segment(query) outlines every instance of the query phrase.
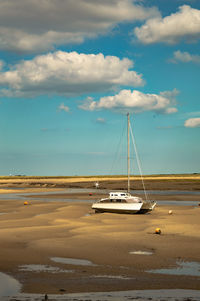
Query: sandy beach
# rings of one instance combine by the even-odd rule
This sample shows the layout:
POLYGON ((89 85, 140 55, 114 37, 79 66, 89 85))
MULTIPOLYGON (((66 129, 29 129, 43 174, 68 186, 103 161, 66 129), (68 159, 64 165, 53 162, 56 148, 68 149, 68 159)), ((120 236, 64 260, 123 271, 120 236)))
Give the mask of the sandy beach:
MULTIPOLYGON (((91 209, 91 200, 99 198, 102 194, 74 193, 68 193, 63 196, 73 200, 69 202, 59 202, 60 194, 56 194, 58 187, 31 187, 31 183, 23 192, 37 193, 37 198, 33 195, 27 198, 28 203, 25 207, 23 200, 0 200, 0 239, 1 243, 0 256, 0 271, 12 276, 22 284, 22 292, 28 293, 53 294, 119 291, 153 289, 188 289, 199 290, 200 275, 171 274, 155 273, 155 270, 174 268, 183 263, 200 263, 200 235, 199 231, 200 223, 200 206, 173 206, 167 205, 157 206, 155 210, 149 214, 141 215, 105 214, 94 214, 91 209), (39 195, 44 199, 44 194, 39 193, 53 191, 57 201, 49 202, 51 195, 46 195, 47 201, 39 200, 39 195), (157 236, 154 232, 157 227, 161 228, 162 234, 157 236), (170 215, 169 210, 174 210, 170 215), (89 200, 84 202, 78 200, 89 200)), ((153 185, 148 184, 148 189, 155 189, 154 184, 160 189, 165 189, 169 186, 181 191, 185 189, 196 191, 199 186, 199 180, 184 180, 180 185, 180 179, 160 184, 158 179, 153 185)), ((152 193, 153 198, 163 199, 194 200, 199 201, 199 195, 182 195, 159 196, 152 193)), ((106 183, 107 179, 101 186, 110 189, 120 188, 125 184, 119 181, 106 183)), ((0 193, 16 191, 16 184, 4 183, 0 193), (10 184, 9 189, 5 188, 10 184)), ((74 187, 91 187, 89 181, 82 184, 75 182, 74 187)), ((66 188, 70 186, 71 181, 67 183, 66 188)))

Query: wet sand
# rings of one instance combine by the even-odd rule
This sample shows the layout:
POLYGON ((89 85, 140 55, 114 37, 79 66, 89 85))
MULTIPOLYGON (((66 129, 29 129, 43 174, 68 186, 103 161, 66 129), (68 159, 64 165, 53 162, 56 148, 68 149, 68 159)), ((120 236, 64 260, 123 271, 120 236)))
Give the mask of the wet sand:
MULTIPOLYGON (((91 199, 95 199, 101 196, 96 193, 91 196, 87 194, 75 194, 71 193, 70 198, 88 199, 88 202, 76 202, 64 203, 59 201, 59 194, 55 194, 58 202, 49 202, 34 200, 34 196, 28 199, 29 205, 25 206, 23 201, 19 200, 0 201, 0 239, 1 243, 0 256, 0 271, 11 275, 23 285, 22 291, 28 293, 54 294, 88 292, 119 291, 153 289, 200 289, 199 282, 200 276, 155 274, 146 272, 150 270, 167 268, 177 266, 177 262, 200 262, 200 235, 199 231, 200 223, 200 207, 188 206, 158 206, 152 213, 144 215, 102 214, 94 214, 91 209, 91 199), (51 260, 52 257, 83 259, 91 261, 93 265, 80 265, 59 263, 51 260), (23 270, 21 266, 26 266, 32 264, 58 268, 57 272, 23 270), (129 254, 135 251, 149 252, 153 255, 129 254), (162 234, 158 235, 153 233, 157 227, 161 228, 162 234), (169 216, 168 211, 173 209, 173 214, 169 216)), ((198 200, 199 196, 189 195, 167 196, 170 197, 177 197, 181 200, 198 200)), ((109 183, 106 187, 111 186, 119 190, 123 183, 114 183, 109 183)), ((170 185, 180 189, 188 187, 188 183, 170 185)), ((38 191, 30 187, 25 191, 36 192, 49 191, 49 187, 38 191)), ((196 190, 199 183, 195 181, 189 188, 196 190)), ((76 182, 75 187, 83 187, 76 182)), ((169 182, 161 185, 170 186, 169 182)), ((85 187, 91 184, 87 182, 85 187)), ((151 189, 155 189, 152 183, 151 189)))

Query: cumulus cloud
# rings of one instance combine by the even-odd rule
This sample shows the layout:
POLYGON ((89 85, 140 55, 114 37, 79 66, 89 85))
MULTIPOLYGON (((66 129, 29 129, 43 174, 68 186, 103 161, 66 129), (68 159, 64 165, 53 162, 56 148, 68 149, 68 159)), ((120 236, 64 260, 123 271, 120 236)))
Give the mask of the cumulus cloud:
POLYGON ((151 111, 168 114, 177 112, 177 109, 174 107, 175 103, 175 97, 178 92, 175 88, 173 91, 169 91, 161 92, 159 95, 155 94, 145 94, 137 90, 132 91, 130 90, 122 90, 117 94, 113 96, 102 97, 98 102, 90 98, 86 100, 83 104, 78 107, 82 109, 91 111, 104 109, 123 112, 133 112, 137 113, 145 111, 151 111))
POLYGON ((191 118, 185 121, 184 126, 186 127, 193 128, 200 127, 200 117, 196 118, 191 118))
POLYGON ((170 61, 170 62, 175 63, 181 62, 186 63, 192 62, 195 63, 200 63, 200 55, 194 55, 187 52, 182 52, 178 50, 173 53, 173 57, 170 61))
POLYGON ((174 44, 178 42, 182 39, 184 39, 188 41, 192 41, 196 40, 200 38, 200 10, 192 8, 188 5, 184 5, 179 7, 179 11, 164 18, 158 17, 147 20, 143 26, 135 28, 134 32, 137 37, 141 42, 145 44, 149 44, 159 42, 164 42, 170 44, 174 44))
POLYGON ((69 112, 70 110, 68 106, 64 105, 64 103, 61 103, 58 108, 59 111, 62 111, 69 112))
POLYGON ((56 52, 38 56, 31 60, 22 61, 11 68, 10 70, 0 71, 0 96, 15 97, 33 97, 38 95, 47 94, 76 95, 91 92, 96 92, 110 89, 119 85, 140 86, 144 84, 142 76, 135 71, 129 69, 133 69, 133 61, 126 58, 120 60, 117 56, 105 56, 101 53, 96 55, 92 54, 80 54, 76 52, 69 52, 58 51, 56 52))
POLYGON ((31 52, 51 49, 53 46, 57 45, 82 42, 86 37, 94 37, 99 34, 105 33, 112 28, 119 22, 143 20, 160 14, 155 7, 147 8, 137 4, 130 0, 104 0, 100 1, 96 0, 45 0, 0 0, 0 49, 14 51, 24 51, 31 52))

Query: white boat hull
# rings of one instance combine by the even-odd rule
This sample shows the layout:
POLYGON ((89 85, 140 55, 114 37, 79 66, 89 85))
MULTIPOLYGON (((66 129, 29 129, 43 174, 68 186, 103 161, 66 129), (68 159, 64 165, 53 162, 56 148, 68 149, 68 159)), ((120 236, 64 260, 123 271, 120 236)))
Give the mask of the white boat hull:
POLYGON ((122 213, 135 213, 139 212, 143 204, 144 203, 103 203, 97 202, 92 205, 92 209, 94 209, 96 213, 97 212, 105 212, 122 213))

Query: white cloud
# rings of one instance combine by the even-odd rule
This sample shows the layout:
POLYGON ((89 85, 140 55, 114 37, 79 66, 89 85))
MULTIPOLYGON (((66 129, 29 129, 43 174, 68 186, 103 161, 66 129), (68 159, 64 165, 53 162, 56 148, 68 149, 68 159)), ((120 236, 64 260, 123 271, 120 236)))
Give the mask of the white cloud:
POLYGON ((186 39, 188 41, 192 41, 196 40, 200 38, 200 10, 192 8, 188 5, 184 5, 179 7, 179 11, 169 16, 163 18, 159 17, 150 19, 146 21, 146 22, 143 26, 135 28, 134 32, 137 37, 141 42, 145 44, 149 44, 159 42, 163 42, 171 44, 174 44, 178 42, 182 39, 186 39))
POLYGON ((200 55, 193 55, 187 52, 182 52, 178 50, 174 52, 173 57, 170 61, 174 63, 181 62, 186 63, 191 62, 196 63, 200 63, 200 55))
POLYGON ((200 118, 191 118, 187 120, 186 120, 184 124, 185 127, 196 128, 196 127, 200 127, 200 118))
POLYGON ((102 124, 106 123, 105 119, 100 117, 96 119, 96 122, 102 124))
POLYGON ((171 108, 166 108, 166 111, 164 111, 168 114, 176 113, 177 112, 177 108, 173 107, 169 107, 171 108))
POLYGON ((52 49, 53 46, 57 45, 82 42, 86 37, 93 37, 99 34, 105 33, 112 28, 118 23, 128 21, 144 20, 153 16, 159 15, 158 11, 155 7, 151 8, 147 8, 133 3, 135 1, 127 0, 49 0, 0 0, 0 49, 14 51, 24 51, 31 52, 52 49))
POLYGON ((125 58, 121 60, 115 56, 105 56, 101 53, 96 55, 92 54, 79 54, 76 52, 70 52, 56 51, 58 52, 50 53, 45 55, 37 56, 32 60, 23 61, 15 65, 9 70, 0 72, 0 95, 10 97, 33 97, 38 95, 47 94, 76 95, 84 93, 101 91, 110 89, 119 85, 140 86, 144 84, 142 77, 143 76, 132 70, 133 65, 133 61, 125 58))
POLYGON ((61 103, 58 108, 60 112, 61 111, 69 112, 70 110, 68 106, 64 105, 64 103, 61 103))
POLYGON ((153 111, 161 113, 165 113, 168 114, 177 112, 177 109, 174 107, 175 103, 175 97, 178 92, 175 88, 173 91, 169 91, 161 92, 160 95, 154 94, 145 94, 139 91, 135 90, 134 91, 128 90, 121 90, 119 94, 112 96, 103 97, 98 101, 94 101, 92 98, 88 99, 81 105, 78 107, 84 110, 89 110, 91 111, 105 109, 116 111, 125 112, 133 112, 137 113, 145 111, 153 111))

